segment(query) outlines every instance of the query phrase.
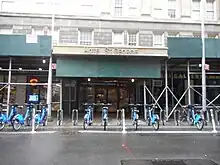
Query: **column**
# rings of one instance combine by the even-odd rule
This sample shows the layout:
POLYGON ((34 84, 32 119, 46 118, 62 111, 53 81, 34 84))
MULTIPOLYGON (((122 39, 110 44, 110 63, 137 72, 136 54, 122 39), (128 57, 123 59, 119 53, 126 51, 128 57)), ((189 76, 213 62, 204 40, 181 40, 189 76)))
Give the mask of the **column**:
POLYGON ((8 80, 8 84, 7 99, 7 116, 8 116, 10 108, 10 104, 9 106, 10 102, 10 98, 11 86, 10 82, 11 84, 11 76, 12 62, 12 57, 10 57, 9 61, 9 65, 8 80))

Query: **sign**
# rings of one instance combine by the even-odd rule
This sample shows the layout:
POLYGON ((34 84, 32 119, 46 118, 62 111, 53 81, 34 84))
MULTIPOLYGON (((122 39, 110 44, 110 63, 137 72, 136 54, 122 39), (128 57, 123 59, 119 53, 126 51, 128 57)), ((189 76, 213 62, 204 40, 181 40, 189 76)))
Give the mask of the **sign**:
POLYGON ((101 55, 112 56, 110 55, 125 56, 136 56, 159 57, 168 57, 168 49, 164 47, 159 48, 151 47, 152 48, 146 47, 126 47, 120 46, 116 47, 108 46, 95 46, 97 47, 92 46, 74 45, 61 45, 59 46, 54 46, 53 49, 53 54, 58 55, 71 55, 75 56, 84 55, 94 55, 96 56, 101 55))
POLYGON ((31 85, 31 86, 35 86, 38 82, 38 79, 34 78, 33 78, 29 81, 31 85))
POLYGON ((51 65, 53 70, 56 70, 56 63, 52 63, 52 65, 51 65))
POLYGON ((209 70, 210 68, 209 64, 205 64, 205 70, 209 70))
POLYGON ((123 48, 93 48, 87 47, 86 49, 85 47, 84 53, 87 54, 97 54, 104 53, 106 55, 131 55, 138 54, 138 49, 123 48), (104 49, 104 51, 102 50, 104 49))
POLYGON ((29 95, 28 101, 31 102, 38 102, 39 100, 39 95, 33 94, 34 95, 29 95))
POLYGON ((38 43, 38 35, 28 34, 26 36, 26 43, 38 43))

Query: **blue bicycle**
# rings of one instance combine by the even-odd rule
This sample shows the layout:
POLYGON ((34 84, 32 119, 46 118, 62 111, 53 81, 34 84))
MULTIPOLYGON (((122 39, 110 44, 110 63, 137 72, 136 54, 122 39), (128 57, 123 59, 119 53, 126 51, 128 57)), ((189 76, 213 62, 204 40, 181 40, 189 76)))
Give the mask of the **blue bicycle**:
POLYGON ((83 104, 85 107, 85 113, 84 117, 83 126, 84 130, 86 130, 88 126, 91 126, 93 121, 93 112, 94 108, 92 107, 96 104, 90 104, 87 103, 83 104))
MULTIPOLYGON (((24 116, 21 114, 17 114, 13 117, 12 122, 14 124, 12 124, 14 131, 18 131, 21 127, 23 125, 26 123, 27 126, 30 126, 31 124, 32 114, 32 110, 33 106, 29 104, 27 104, 26 109, 25 115, 24 116)), ((23 106, 19 106, 19 108, 23 108, 23 106)))
POLYGON ((11 106, 11 108, 9 116, 7 116, 6 112, 3 112, 3 108, 2 110, 3 105, 4 104, 0 103, 0 131, 3 130, 6 124, 14 126, 13 125, 13 121, 12 121, 15 115, 17 115, 17 107, 19 107, 19 106, 15 104, 11 106))
POLYGON ((104 131, 105 131, 107 126, 108 120, 108 111, 109 107, 107 107, 113 104, 107 103, 108 104, 101 103, 100 104, 102 107, 102 123, 104 127, 104 131))
POLYGON ((47 110, 47 106, 46 105, 42 105, 42 109, 39 111, 37 111, 37 113, 34 118, 35 120, 35 130, 37 130, 39 126, 39 125, 43 124, 41 125, 45 126, 47 125, 47 117, 48 115, 47 110))
POLYGON ((139 116, 139 111, 138 106, 142 106, 142 104, 129 104, 129 105, 131 108, 130 107, 131 111, 131 117, 133 125, 134 127, 135 125, 135 130, 139 129, 138 128, 138 126, 139 122, 138 124, 139 116))
POLYGON ((155 104, 147 104, 146 107, 147 105, 148 115, 148 124, 149 126, 152 125, 154 129, 155 130, 159 130, 159 126, 160 126, 159 122, 159 118, 158 114, 155 114, 154 111, 156 107, 155 104))
POLYGON ((202 130, 204 126, 205 123, 203 117, 201 113, 201 110, 195 110, 195 108, 196 104, 192 105, 188 105, 188 114, 191 116, 189 116, 192 122, 193 123, 191 124, 196 126, 198 130, 202 130))

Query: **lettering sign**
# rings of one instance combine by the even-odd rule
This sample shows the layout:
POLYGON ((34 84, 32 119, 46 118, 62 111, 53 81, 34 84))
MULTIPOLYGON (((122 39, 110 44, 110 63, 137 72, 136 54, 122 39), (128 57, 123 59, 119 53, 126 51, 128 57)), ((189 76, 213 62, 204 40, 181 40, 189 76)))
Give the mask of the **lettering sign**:
POLYGON ((136 49, 127 49, 113 48, 105 48, 105 54, 108 55, 114 54, 115 55, 127 55, 134 54, 138 54, 138 50, 136 49))
POLYGON ((86 49, 85 47, 84 53, 87 54, 97 54, 112 55, 129 55, 138 54, 138 49, 134 49, 122 48, 91 48, 87 47, 86 49))
POLYGON ((85 49, 84 53, 89 54, 99 54, 99 52, 100 52, 98 48, 85 48, 85 49))
MULTIPOLYGON (((173 73, 173 78, 176 79, 187 79, 187 74, 185 73, 173 73)), ((202 75, 200 74, 191 74, 190 77, 192 79, 201 79, 202 77, 202 75)), ((206 78, 209 79, 220 79, 220 75, 206 75, 206 78)), ((171 78, 172 77, 171 74, 168 74, 168 78, 171 78)), ((161 77, 164 78, 164 76, 161 77)))

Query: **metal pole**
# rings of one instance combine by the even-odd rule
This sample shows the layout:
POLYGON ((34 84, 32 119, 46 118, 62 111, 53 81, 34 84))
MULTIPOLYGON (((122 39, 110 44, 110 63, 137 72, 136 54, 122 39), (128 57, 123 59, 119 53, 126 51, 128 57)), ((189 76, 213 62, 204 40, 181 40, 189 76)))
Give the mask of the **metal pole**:
POLYGON ((48 112, 48 117, 51 117, 52 101, 52 57, 50 57, 49 66, 48 82, 47 87, 47 98, 48 112))
POLYGON ((51 106, 52 100, 52 60, 53 44, 54 28, 55 19, 55 15, 53 14, 52 13, 52 17, 51 32, 51 54, 49 62, 49 66, 48 79, 47 93, 47 97, 48 113, 48 117, 51 117, 51 113, 52 105, 51 106))
MULTIPOLYGON (((174 91, 174 83, 173 76, 173 72, 171 72, 171 91, 174 91)), ((174 105, 174 98, 172 96, 172 108, 174 105)))
POLYGON ((10 103, 10 98, 11 86, 10 82, 11 84, 11 75, 12 61, 12 57, 10 57, 9 60, 9 65, 8 80, 8 84, 7 99, 7 117, 9 113, 10 105, 9 106, 10 103))
POLYGON ((63 91, 62 93, 62 78, 60 81, 60 109, 63 110, 62 101, 63 103, 62 95, 63 91))
POLYGON ((188 104, 191 104, 191 91, 189 87, 190 87, 190 63, 188 59, 187 64, 187 74, 188 88, 189 88, 188 93, 188 104))
POLYGON ((205 63, 205 27, 204 23, 205 11, 205 6, 206 0, 202 0, 201 2, 202 2, 201 18, 201 34, 202 40, 201 38, 202 42, 202 107, 204 108, 202 108, 204 112, 206 109, 206 78, 205 63))
POLYGON ((145 90, 146 85, 146 81, 144 79, 144 88, 143 86, 144 90, 144 111, 145 117, 144 115, 145 122, 147 119, 147 115, 145 114, 146 110, 146 88, 145 90))
POLYGON ((168 71, 167 65, 167 61, 165 61, 165 89, 166 87, 165 95, 166 99, 165 97, 165 104, 166 108, 165 106, 166 112, 166 120, 168 120, 168 117, 167 119, 168 116, 168 112, 169 114, 168 109, 168 88, 167 90, 168 84, 168 73, 167 69, 168 71))

